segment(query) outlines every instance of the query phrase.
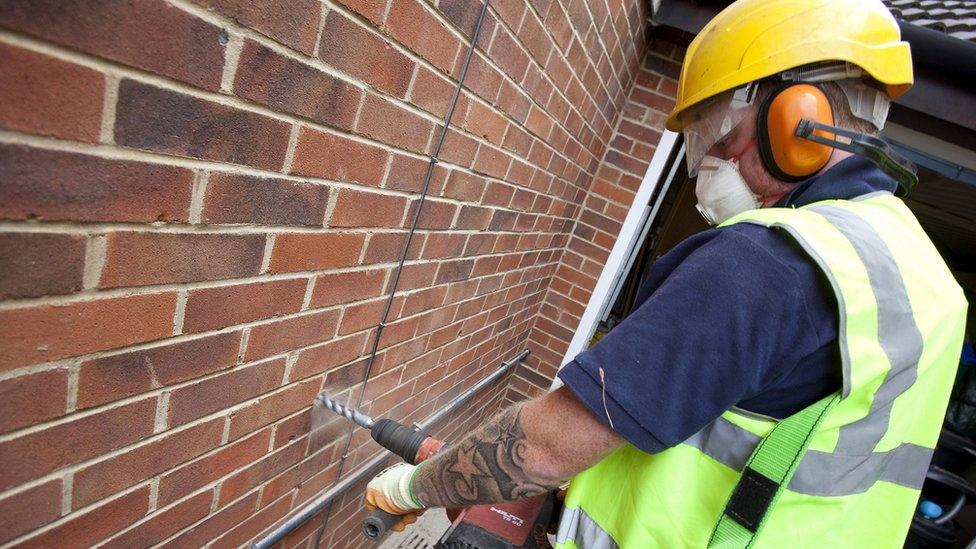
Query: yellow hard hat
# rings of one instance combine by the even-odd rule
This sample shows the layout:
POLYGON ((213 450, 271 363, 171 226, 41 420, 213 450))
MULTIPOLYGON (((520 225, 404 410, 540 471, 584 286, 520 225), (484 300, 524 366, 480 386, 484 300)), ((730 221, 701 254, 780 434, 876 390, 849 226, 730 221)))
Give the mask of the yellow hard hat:
POLYGON ((682 116, 689 108, 710 97, 741 86, 791 69, 818 62, 841 61, 856 65, 886 87, 889 96, 894 99, 909 89, 913 83, 912 62, 908 43, 902 42, 896 21, 880 0, 738 0, 722 11, 705 26, 688 47, 679 80, 675 106, 665 124, 670 131, 681 131, 684 125, 682 116))

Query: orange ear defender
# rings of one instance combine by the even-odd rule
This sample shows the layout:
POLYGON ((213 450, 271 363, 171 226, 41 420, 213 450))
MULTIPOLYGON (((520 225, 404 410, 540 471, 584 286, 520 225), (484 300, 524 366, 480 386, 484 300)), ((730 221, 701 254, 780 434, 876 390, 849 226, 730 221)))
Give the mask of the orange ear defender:
POLYGON ((761 157, 765 167, 777 179, 787 182, 798 182, 810 177, 824 167, 831 157, 832 147, 797 137, 795 133, 800 121, 804 119, 831 126, 834 122, 832 109, 824 91, 817 86, 800 83, 787 83, 773 91, 763 102, 758 115, 757 138, 761 157))

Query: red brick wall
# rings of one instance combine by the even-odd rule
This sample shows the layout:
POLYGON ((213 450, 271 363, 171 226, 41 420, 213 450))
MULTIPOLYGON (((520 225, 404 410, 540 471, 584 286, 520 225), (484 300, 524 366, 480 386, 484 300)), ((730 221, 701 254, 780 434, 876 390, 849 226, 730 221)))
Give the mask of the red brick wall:
MULTIPOLYGON (((323 444, 309 444, 309 403, 318 391, 346 392, 361 380, 371 339, 426 168, 480 6, 477 0, 129 0, 10 0, 0 3, 0 399, 0 543, 138 546, 164 541, 175 546, 240 545, 260 535, 335 481, 345 430, 337 425, 323 444)), ((425 418, 528 344, 535 353, 530 366, 513 379, 509 399, 546 384, 577 320, 655 141, 661 113, 675 82, 657 77, 672 65, 640 65, 646 48, 646 5, 641 0, 494 0, 446 142, 366 396, 373 414, 414 421, 425 418)), ((360 489, 336 503, 322 546, 360 545, 356 524, 360 489)), ((507 379, 488 390, 437 433, 454 438, 502 403, 507 379)), ((351 471, 376 451, 360 431, 343 470, 351 471)), ((289 545, 315 540, 318 517, 288 539, 289 545)))
POLYGON ((569 233, 568 242, 552 277, 529 337, 529 348, 534 352, 512 378, 505 402, 515 402, 544 392, 557 371, 616 239, 663 131, 665 118, 673 106, 684 48, 656 39, 652 36, 639 71, 615 125, 613 137, 605 151, 582 203, 582 207, 569 233))

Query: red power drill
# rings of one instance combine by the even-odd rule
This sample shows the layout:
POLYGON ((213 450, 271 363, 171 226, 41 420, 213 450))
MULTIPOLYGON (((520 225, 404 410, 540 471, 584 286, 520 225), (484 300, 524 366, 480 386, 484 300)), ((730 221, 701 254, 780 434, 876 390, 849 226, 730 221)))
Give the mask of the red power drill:
MULTIPOLYGON (((447 510, 453 524, 437 543, 436 547, 440 549, 502 549, 525 548, 541 549, 550 547, 546 533, 554 510, 554 496, 550 493, 539 495, 524 501, 476 506, 458 510, 447 510)), ((390 419, 374 420, 366 414, 345 406, 324 395, 319 395, 316 401, 323 406, 369 430, 373 439, 382 446, 412 464, 418 464, 437 453, 446 443, 390 419)), ((402 518, 378 509, 362 522, 364 535, 371 539, 378 539, 402 518)))

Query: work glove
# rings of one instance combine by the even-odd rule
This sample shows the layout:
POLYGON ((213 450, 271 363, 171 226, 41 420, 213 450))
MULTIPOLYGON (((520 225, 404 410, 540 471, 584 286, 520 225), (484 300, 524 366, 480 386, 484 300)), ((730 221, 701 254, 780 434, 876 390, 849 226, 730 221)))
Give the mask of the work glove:
POLYGON ((411 485, 416 466, 405 463, 399 463, 382 471, 368 483, 365 498, 365 506, 370 513, 379 508, 393 515, 403 515, 403 519, 398 522, 392 527, 392 531, 401 531, 408 525, 414 522, 426 509, 413 495, 411 485))

